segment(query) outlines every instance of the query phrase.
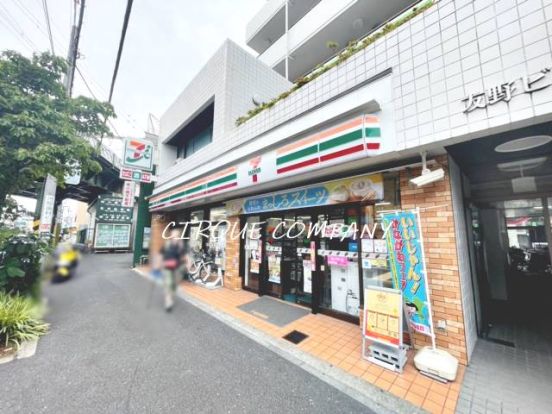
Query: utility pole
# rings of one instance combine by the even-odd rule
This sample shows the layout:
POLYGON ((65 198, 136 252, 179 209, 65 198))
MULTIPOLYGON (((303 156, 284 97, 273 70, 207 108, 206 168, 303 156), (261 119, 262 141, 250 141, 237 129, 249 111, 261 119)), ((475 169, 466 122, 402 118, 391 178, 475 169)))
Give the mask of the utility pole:
MULTIPOLYGON (((78 55, 78 48, 81 29, 83 20, 85 4, 85 0, 80 0, 80 6, 78 23, 75 26, 76 16, 76 8, 79 3, 79 0, 74 0, 73 24, 71 32, 67 61, 68 64, 64 84, 67 96, 71 98, 76 62, 78 55)), ((53 219, 54 219, 53 244, 56 245, 59 241, 61 230, 61 225, 57 214, 62 214, 62 209, 58 208, 62 205, 61 192, 55 192, 56 196, 55 201, 53 219)), ((42 204, 46 187, 46 180, 45 180, 40 199, 42 204)))
MULTIPOLYGON (((71 34, 69 47, 67 60, 68 64, 67 71, 65 79, 65 86, 68 96, 71 97, 74 77, 76 62, 78 55, 78 49, 81 29, 83 20, 85 5, 85 0, 80 0, 80 6, 78 23, 75 26, 75 14, 73 20, 74 23, 71 29, 71 34)), ((74 9, 76 12, 76 6, 79 2, 79 0, 74 0, 74 9)))

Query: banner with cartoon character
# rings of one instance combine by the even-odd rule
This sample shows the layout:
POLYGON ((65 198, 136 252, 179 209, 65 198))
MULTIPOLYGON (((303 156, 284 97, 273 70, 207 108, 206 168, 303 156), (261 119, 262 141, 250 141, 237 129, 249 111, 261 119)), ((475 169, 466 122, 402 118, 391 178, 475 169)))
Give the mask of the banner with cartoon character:
POLYGON ((409 324, 413 330, 429 336, 434 336, 433 332, 431 312, 431 305, 429 300, 427 276, 423 248, 423 241, 420 228, 419 214, 417 210, 386 213, 382 215, 383 227, 388 228, 387 239, 390 266, 393 283, 393 287, 402 291, 409 324))

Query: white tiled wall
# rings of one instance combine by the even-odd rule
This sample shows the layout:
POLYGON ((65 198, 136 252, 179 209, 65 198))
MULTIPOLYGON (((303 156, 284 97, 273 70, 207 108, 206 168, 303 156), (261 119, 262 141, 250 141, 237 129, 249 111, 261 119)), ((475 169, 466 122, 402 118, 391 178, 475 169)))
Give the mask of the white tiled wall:
MULTIPOLYGON (((206 154, 219 154, 218 149, 228 147, 232 142, 230 132, 235 129, 235 119, 245 113, 254 106, 252 102, 253 95, 257 96, 259 100, 264 101, 290 88, 291 84, 277 73, 262 63, 258 61, 250 54, 228 39, 212 57, 178 97, 161 118, 160 123, 160 142, 165 142, 186 123, 201 111, 214 96, 215 103, 213 133, 213 143, 208 146, 195 157, 196 162, 206 162, 206 154)), ((189 171, 188 166, 193 157, 175 165, 176 151, 174 147, 167 145, 160 145, 160 161, 161 165, 160 184, 189 171)))
MULTIPOLYGON (((465 114, 462 100, 470 92, 481 92, 490 87, 526 74, 535 73, 547 66, 552 66, 551 46, 552 28, 552 0, 441 0, 434 6, 288 97, 269 110, 264 111, 237 129, 233 124, 233 115, 225 119, 225 140, 220 145, 190 157, 183 168, 179 168, 178 174, 182 180, 194 179, 194 169, 238 146, 243 145, 262 134, 387 69, 392 68, 392 83, 395 110, 396 150, 400 151, 453 138, 468 137, 491 128, 544 115, 552 117, 552 87, 529 95, 518 95, 507 104, 503 102, 465 114)), ((233 111, 237 116, 246 112, 245 106, 243 111, 233 111)))

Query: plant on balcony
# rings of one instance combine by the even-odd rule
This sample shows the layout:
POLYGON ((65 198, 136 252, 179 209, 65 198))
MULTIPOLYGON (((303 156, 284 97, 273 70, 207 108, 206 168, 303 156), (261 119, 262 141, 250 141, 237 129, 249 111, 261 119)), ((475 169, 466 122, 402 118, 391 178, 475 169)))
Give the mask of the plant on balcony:
POLYGON ((314 80, 326 72, 348 60, 352 56, 364 49, 380 38, 388 34, 420 14, 435 4, 435 0, 427 0, 427 1, 413 8, 379 29, 375 32, 359 41, 351 41, 346 48, 333 59, 326 63, 318 66, 309 74, 297 79, 291 89, 282 93, 268 102, 264 102, 258 106, 248 111, 246 115, 237 118, 235 122, 236 126, 240 126, 261 112, 272 107, 278 102, 286 98, 291 94, 305 85, 314 80))

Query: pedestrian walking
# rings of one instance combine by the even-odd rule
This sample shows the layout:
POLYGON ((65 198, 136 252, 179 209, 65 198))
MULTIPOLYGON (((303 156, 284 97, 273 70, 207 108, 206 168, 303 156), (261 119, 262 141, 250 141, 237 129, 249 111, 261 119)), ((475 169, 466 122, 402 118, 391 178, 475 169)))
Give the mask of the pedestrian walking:
POLYGON ((165 303, 165 310, 168 312, 172 311, 174 304, 175 295, 177 286, 177 273, 181 266, 182 257, 184 250, 183 242, 179 237, 179 230, 173 229, 170 234, 170 238, 166 240, 161 252, 163 260, 163 275, 165 303))

